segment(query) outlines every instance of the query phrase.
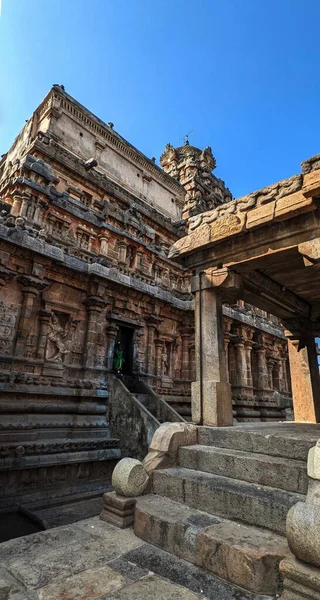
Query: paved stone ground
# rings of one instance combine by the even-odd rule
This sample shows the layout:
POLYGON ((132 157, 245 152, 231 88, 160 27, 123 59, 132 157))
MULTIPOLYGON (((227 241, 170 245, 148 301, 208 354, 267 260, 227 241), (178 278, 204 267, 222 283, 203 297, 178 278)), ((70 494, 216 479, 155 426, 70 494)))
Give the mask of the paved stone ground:
POLYGON ((79 522, 8 541, 0 544, 0 600, 139 600, 143 599, 162 600, 256 600, 267 600, 266 596, 252 596, 233 587, 186 562, 143 542, 135 536, 132 529, 120 530, 102 521, 97 516, 79 522))

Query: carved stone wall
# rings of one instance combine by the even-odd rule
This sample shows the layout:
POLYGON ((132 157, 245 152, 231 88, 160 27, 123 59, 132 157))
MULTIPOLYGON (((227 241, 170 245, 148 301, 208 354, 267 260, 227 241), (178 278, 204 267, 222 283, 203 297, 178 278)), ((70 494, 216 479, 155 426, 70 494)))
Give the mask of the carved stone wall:
MULTIPOLYGON (((80 495, 106 488, 114 462, 119 456, 119 441, 110 438, 108 423, 108 374, 112 369, 115 343, 121 333, 131 340, 131 373, 140 375, 160 395, 185 399, 190 396, 190 382, 195 379, 195 358, 193 300, 190 290, 190 273, 167 257, 170 246, 185 234, 180 218, 181 186, 171 178, 175 175, 171 148, 166 149, 166 174, 121 138, 119 150, 143 169, 144 176, 154 180, 164 203, 170 189, 176 202, 174 223, 168 215, 173 211, 156 209, 146 195, 130 192, 123 173, 123 185, 99 165, 99 146, 103 137, 116 145, 118 137, 74 100, 76 125, 69 135, 86 136, 97 126, 95 163, 75 146, 73 153, 57 134, 56 122, 66 113, 71 116, 73 108, 72 100, 55 87, 30 120, 0 163, 0 456, 1 506, 75 494, 80 495)), ((290 394, 285 343, 281 328, 268 317, 239 306, 225 308, 226 328, 225 339, 231 383, 234 389, 234 409, 237 420, 257 418, 285 418, 285 407, 290 394)), ((207 208, 230 199, 230 192, 210 173, 215 163, 209 148, 202 152, 189 146, 174 151, 178 178, 189 194, 202 194, 192 208, 187 197, 186 210, 189 214, 204 204, 207 208)))

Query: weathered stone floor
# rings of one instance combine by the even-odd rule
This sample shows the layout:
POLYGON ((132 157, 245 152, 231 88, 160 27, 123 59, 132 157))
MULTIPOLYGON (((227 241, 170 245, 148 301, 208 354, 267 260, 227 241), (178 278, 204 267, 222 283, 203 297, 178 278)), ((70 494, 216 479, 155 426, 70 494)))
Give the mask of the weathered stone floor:
POLYGON ((242 600, 267 600, 266 596, 252 596, 192 565, 143 542, 135 536, 132 529, 119 530, 95 517, 83 521, 11 540, 0 545, 0 600, 138 600, 142 599, 163 600, 242 600))

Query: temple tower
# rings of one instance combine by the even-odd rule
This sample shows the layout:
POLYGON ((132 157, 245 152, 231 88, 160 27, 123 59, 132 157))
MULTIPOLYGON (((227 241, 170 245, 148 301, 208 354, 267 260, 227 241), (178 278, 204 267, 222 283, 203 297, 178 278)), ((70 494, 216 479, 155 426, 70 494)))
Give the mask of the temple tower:
POLYGON ((186 219, 191 216, 213 209, 217 206, 232 200, 232 195, 229 189, 225 187, 224 181, 216 177, 212 172, 216 167, 216 161, 212 153, 211 147, 207 147, 203 150, 190 145, 187 139, 186 144, 175 149, 171 144, 167 144, 164 152, 160 158, 160 163, 164 171, 177 180, 185 188, 186 192, 185 201, 182 213, 182 217, 186 219))

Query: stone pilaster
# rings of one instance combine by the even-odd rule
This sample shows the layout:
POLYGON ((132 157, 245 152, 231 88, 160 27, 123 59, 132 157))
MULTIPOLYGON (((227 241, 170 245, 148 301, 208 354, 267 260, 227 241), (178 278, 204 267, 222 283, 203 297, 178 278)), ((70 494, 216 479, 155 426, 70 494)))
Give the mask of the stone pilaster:
POLYGON ((87 368, 91 368, 95 366, 96 348, 97 326, 98 317, 102 311, 109 303, 109 302, 101 298, 92 296, 87 298, 85 302, 87 309, 88 314, 87 327, 85 347, 84 358, 84 366, 87 368))
POLYGON ((30 323, 34 310, 34 302, 39 293, 43 291, 47 287, 48 283, 30 276, 21 275, 18 280, 22 288, 22 296, 23 294, 21 309, 19 318, 17 335, 15 349, 15 356, 24 356, 27 339, 30 328, 30 323))

